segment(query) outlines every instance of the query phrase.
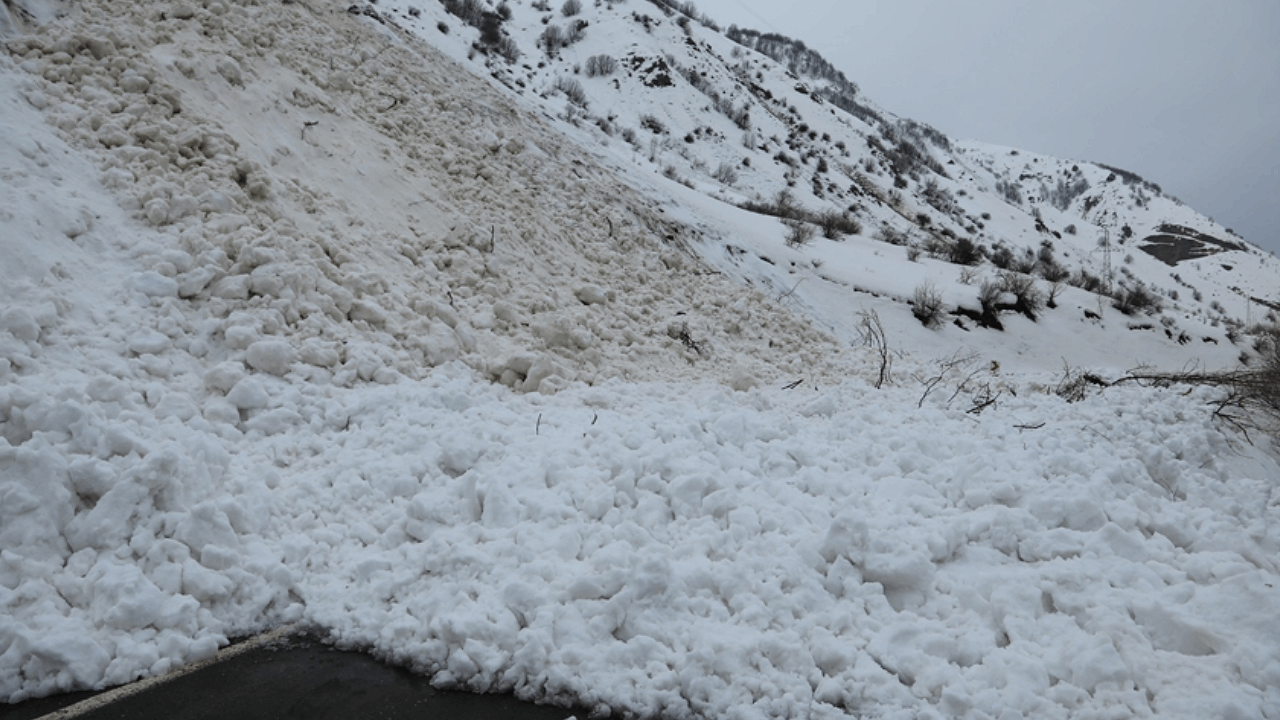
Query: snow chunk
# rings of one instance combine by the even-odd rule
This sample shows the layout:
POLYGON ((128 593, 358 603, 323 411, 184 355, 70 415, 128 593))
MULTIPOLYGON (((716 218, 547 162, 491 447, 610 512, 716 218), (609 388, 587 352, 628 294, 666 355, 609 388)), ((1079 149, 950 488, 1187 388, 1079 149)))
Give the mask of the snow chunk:
POLYGON ((76 687, 92 687, 100 682, 111 660, 111 656, 101 645, 81 631, 69 629, 43 632, 33 639, 30 648, 31 656, 45 666, 47 672, 57 673, 66 672, 76 687))
POLYGON ((188 516, 181 521, 174 532, 174 537, 188 546, 195 557, 200 557, 201 553, 210 545, 228 549, 237 549, 241 543, 227 515, 214 504, 210 502, 203 502, 194 507, 188 516))
POLYGON ((248 348, 258 340, 260 335, 256 328, 243 325, 234 325, 224 330, 224 337, 228 348, 235 350, 242 350, 248 348))
POLYGON ((284 375, 290 371, 293 363, 297 361, 297 354, 291 345, 287 342, 279 340, 263 340, 254 343, 248 347, 246 354, 246 361, 253 369, 279 376, 284 375))
POLYGON ((231 361, 225 361, 208 370, 203 377, 206 387, 226 393, 247 376, 242 363, 231 361))
POLYGON ((169 349, 172 345, 170 338, 163 334, 152 330, 148 330, 140 333, 131 338, 128 345, 129 351, 137 355, 148 354, 158 355, 169 349))
POLYGON ((387 316, 381 307, 371 301, 361 299, 352 302, 349 314, 350 319, 366 322, 375 327, 381 327, 385 325, 387 321, 387 316))
POLYGON ((233 59, 229 57, 224 57, 217 60, 216 69, 218 73, 231 84, 239 86, 243 84, 243 71, 240 65, 233 59))
POLYGON ((70 490, 70 480, 65 461, 59 454, 49 449, 35 451, 24 448, 10 448, 0 439, 0 548, 20 553, 36 560, 66 555, 66 546, 61 537, 61 531, 72 518, 72 494, 70 490))
POLYGON ((265 408, 269 402, 269 396, 261 382, 256 377, 246 377, 234 385, 225 398, 239 410, 251 410, 265 408))
POLYGON ((176 297, 179 289, 178 283, 172 278, 166 277, 155 271, 149 270, 134 275, 132 279, 132 285, 134 289, 148 296, 155 297, 176 297))
POLYGON ((6 330, 17 339, 29 342, 36 342, 40 336, 41 327, 25 308, 9 308, 0 315, 0 329, 6 330))
POLYGON ((585 305, 602 304, 608 301, 608 294, 603 289, 596 285, 589 284, 578 288, 575 292, 575 297, 585 305))

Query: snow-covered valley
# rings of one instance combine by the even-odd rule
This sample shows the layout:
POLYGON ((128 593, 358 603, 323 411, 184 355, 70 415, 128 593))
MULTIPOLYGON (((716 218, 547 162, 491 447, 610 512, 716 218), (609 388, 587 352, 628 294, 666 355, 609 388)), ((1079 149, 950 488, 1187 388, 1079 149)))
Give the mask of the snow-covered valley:
POLYGON ((115 685, 209 656, 231 638, 296 620, 458 687, 585 703, 622 715, 677 717, 1280 717, 1280 463, 1274 446, 1213 419, 1213 389, 1069 385, 1082 369, 1111 379, 1136 366, 1226 368, 1267 351, 1250 332, 1278 298, 1280 263, 1155 190, 1101 167, 972 143, 919 144, 937 157, 896 184, 881 109, 861 118, 836 108, 781 65, 649 3, 600 3, 572 15, 513 2, 501 31, 524 54, 514 63, 476 48, 478 34, 436 3, 46 1, 5 4, 0 66, 0 600, 0 700, 115 685), (1008 274, 989 258, 1002 243, 1016 259, 1034 257, 1049 241, 1054 264, 1102 278, 1161 297, 1159 311, 1124 313, 1097 291, 1035 276, 1054 306, 1022 314, 1003 296, 999 330, 980 325, 979 290, 1008 274), (735 205, 775 203, 784 188, 802 209, 847 212, 861 231, 788 245, 788 223, 735 205), (723 58, 750 64, 757 84, 798 116, 718 84, 721 110, 675 66, 741 78, 723 58), (586 103, 566 102, 574 65, 617 54, 616 77, 578 75, 586 103), (1214 252, 1170 265, 1137 243, 1162 235, 1189 246, 1214 252), (914 318, 917 287, 929 283, 949 312, 932 328, 914 318), (945 259, 969 227, 989 256, 968 266, 945 259), (546 52, 546 26, 588 20, 577 42, 546 52), (733 115, 750 101, 754 149, 733 115), (1058 189, 1052 202, 1009 202, 1058 189))

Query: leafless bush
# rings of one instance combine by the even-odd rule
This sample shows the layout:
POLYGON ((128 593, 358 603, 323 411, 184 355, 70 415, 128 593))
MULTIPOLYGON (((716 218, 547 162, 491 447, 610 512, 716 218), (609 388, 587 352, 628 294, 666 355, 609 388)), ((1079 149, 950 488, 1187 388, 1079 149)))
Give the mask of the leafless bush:
POLYGON ((605 76, 610 76, 616 71, 617 65, 616 61, 612 56, 605 54, 590 56, 586 62, 585 69, 588 77, 605 76))
POLYGON ((909 238, 908 234, 886 224, 881 226, 876 234, 876 238, 890 244, 902 246, 909 244, 909 238))
POLYGON ((1152 313, 1160 309, 1161 304, 1157 296, 1149 291, 1145 286, 1139 284, 1129 288, 1120 290, 1114 299, 1113 306, 1126 315, 1132 315, 1139 312, 1152 313))
POLYGON ((558 50, 567 44, 565 36, 561 27, 557 25, 548 25, 538 39, 538 43, 544 50, 549 57, 553 57, 558 50))
POLYGON ((858 220, 848 213, 843 213, 832 210, 827 210, 820 213, 817 218, 817 222, 821 227, 824 238, 835 240, 849 234, 858 234, 862 232, 862 225, 858 220))
POLYGON ((777 217, 785 219, 797 218, 801 217, 802 211, 792 192, 788 189, 783 189, 778 192, 773 201, 772 214, 777 217))
POLYGON ((926 281, 915 288, 912 305, 913 309, 913 315, 927 328, 936 328, 941 322, 943 303, 941 294, 931 281, 926 281))
POLYGON ((953 243, 947 246, 945 254, 947 260, 952 263, 967 266, 975 265, 981 262, 983 258, 982 249, 969 238, 965 237, 960 237, 953 243))
POLYGON ((859 313, 860 319, 859 330, 863 344, 871 348, 878 360, 878 375, 873 387, 878 389, 887 383, 891 383, 892 358, 883 326, 875 310, 864 310, 859 313))
POLYGON ((784 219, 783 221, 787 228, 787 233, 785 241, 788 246, 793 248, 797 248, 807 244, 813 240, 817 233, 817 229, 812 225, 804 221, 791 219, 784 219))
POLYGON ((1135 372, 1111 384, 1133 381, 1160 386, 1177 385, 1198 385, 1219 388, 1222 392, 1211 404, 1215 419, 1240 432, 1252 443, 1250 432, 1270 433, 1276 442, 1280 442, 1280 350, 1280 327, 1274 327, 1269 330, 1274 339, 1265 356, 1253 366, 1222 372, 1197 372, 1163 373, 1135 372))
POLYGON ((563 93, 568 100, 574 104, 584 108, 587 106, 588 102, 585 92, 581 84, 576 79, 566 76, 558 76, 555 81, 553 86, 556 91, 563 93))
POLYGON ((479 27, 484 9, 483 4, 478 0, 446 0, 443 4, 446 11, 458 17, 465 23, 472 26, 479 27))
POLYGON ((983 369, 969 370, 980 357, 977 352, 968 352, 958 351, 950 356, 939 360, 937 374, 920 378, 925 387, 923 394, 918 402, 917 407, 921 407, 932 391, 941 384, 956 381, 955 389, 947 403, 948 407, 962 393, 968 388, 970 383, 983 369))
POLYGON ((1064 362, 1064 373, 1055 390, 1055 394, 1070 403, 1079 402, 1087 397, 1088 389, 1091 385, 1097 387, 1107 387, 1109 383, 1096 374, 1084 371, 1078 368, 1072 368, 1064 362))
POLYGON ((640 123, 641 127, 655 134, 665 134, 667 131, 665 125, 656 117, 650 114, 643 114, 640 119, 640 123))
POLYGON ((1048 308, 1053 309, 1057 307, 1057 299, 1063 290, 1065 285, 1063 280, 1057 280, 1050 283, 1046 304, 1048 308))
POLYGON ((733 166, 728 163, 720 163, 716 169, 712 174, 713 178, 720 182, 731 186, 737 183, 738 179, 737 173, 733 166))
POLYGON ((582 8, 580 0, 566 0, 561 9, 562 14, 566 17, 574 16, 580 13, 582 8))
POLYGON ((1000 289, 1015 296, 1016 302, 1014 309, 1034 321, 1037 317, 1044 304, 1044 296, 1036 286, 1035 280, 1032 276, 1020 273, 1004 271, 1000 275, 1000 289))
POLYGON ((490 46, 496 53, 510 64, 514 64, 519 58, 521 54, 518 46, 515 40, 508 36, 501 36, 490 46))

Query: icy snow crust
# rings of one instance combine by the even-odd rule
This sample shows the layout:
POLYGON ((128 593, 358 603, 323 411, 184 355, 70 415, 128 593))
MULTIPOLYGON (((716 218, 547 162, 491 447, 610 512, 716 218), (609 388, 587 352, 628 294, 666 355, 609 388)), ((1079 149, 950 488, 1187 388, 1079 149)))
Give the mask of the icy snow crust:
POLYGON ((874 389, 875 357, 842 345, 774 302, 711 271, 689 251, 698 235, 534 118, 410 37, 350 16, 341 5, 211 3, 29 3, 32 17, 56 22, 8 39, 0 64, 0 388, 0 698, 11 702, 65 690, 115 685, 211 655, 232 636, 299 619, 453 685, 600 704, 621 713, 678 717, 1273 717, 1280 706, 1280 539, 1275 456, 1231 441, 1208 419, 1205 395, 1119 387, 1070 405, 1051 393, 1054 377, 985 370, 981 380, 1000 400, 978 413, 953 386, 921 397, 931 364, 896 356, 897 383, 874 389))

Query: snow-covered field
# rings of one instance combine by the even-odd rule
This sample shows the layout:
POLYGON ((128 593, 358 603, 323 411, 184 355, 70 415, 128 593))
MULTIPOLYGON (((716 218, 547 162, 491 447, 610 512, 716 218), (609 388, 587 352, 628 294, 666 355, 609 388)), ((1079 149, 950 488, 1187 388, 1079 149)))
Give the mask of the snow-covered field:
POLYGON ((1 24, 9 52, 0 58, 0 556, 0 702, 119 684, 211 655, 230 638, 297 619, 452 685, 667 717, 1280 718, 1280 462, 1264 439, 1254 446, 1211 420, 1209 391, 1116 386, 1067 403, 1043 357, 1085 356, 1099 373, 1118 374, 1143 347, 1132 331, 1031 321, 993 347, 920 328, 893 298, 944 265, 890 261, 903 249, 860 238, 810 249, 808 271, 775 222, 723 206, 645 171, 626 178, 526 108, 413 38, 329 3, 158 2, 21 3, 53 24, 21 36, 20 17, 1 24), (885 317, 893 368, 879 388, 879 354, 860 343, 860 310, 885 317), (832 289, 849 283, 877 291, 856 300, 832 289), (747 259, 711 252, 729 238, 747 259), (947 373, 937 358, 973 356, 947 373), (782 294, 806 276, 805 294, 782 294))

